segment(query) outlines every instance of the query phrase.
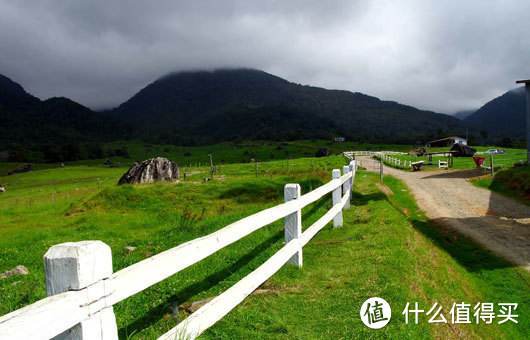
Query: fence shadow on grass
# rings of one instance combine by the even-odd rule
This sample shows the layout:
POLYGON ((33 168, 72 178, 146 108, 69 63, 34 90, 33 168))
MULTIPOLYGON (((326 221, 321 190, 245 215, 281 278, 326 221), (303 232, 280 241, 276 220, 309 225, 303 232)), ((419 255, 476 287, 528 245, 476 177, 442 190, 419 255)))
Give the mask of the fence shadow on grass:
MULTIPOLYGON (((434 219, 427 221, 415 219, 410 219, 416 229, 420 231, 448 253, 467 269, 471 271, 490 270, 500 268, 518 266, 530 266, 530 230, 528 222, 530 218, 530 209, 522 204, 495 192, 490 192, 488 205, 485 211, 477 212, 477 216, 461 218, 446 217, 434 219)), ((463 170, 441 172, 423 177, 423 179, 471 179, 485 174, 484 169, 469 169, 463 170)))
POLYGON ((412 219, 414 227, 428 237, 470 271, 491 270, 499 268, 518 266, 530 266, 530 227, 528 223, 530 219, 530 209, 497 193, 491 192, 489 199, 489 204, 485 216, 458 218, 446 217, 433 219, 428 221, 412 219))
MULTIPOLYGON (((426 220, 411 219, 412 226, 435 243, 434 244, 445 251, 454 259, 469 271, 474 272, 485 270, 491 270, 515 266, 515 264, 508 261, 483 246, 468 236, 464 235, 452 228, 447 226, 448 223, 455 223, 449 219, 444 218, 425 221, 426 220)), ((465 219, 459 219, 458 223, 470 223, 465 219)))
POLYGON ((171 306, 175 303, 185 303, 192 297, 199 293, 207 290, 216 285, 252 261, 257 256, 264 251, 283 238, 283 229, 274 234, 270 237, 256 246, 250 251, 241 257, 235 262, 218 271, 211 274, 199 281, 184 288, 150 310, 143 316, 119 329, 119 338, 127 338, 130 334, 138 332, 153 325, 154 323, 163 318, 164 314, 171 312, 171 306))
POLYGON ((370 201, 387 200, 387 196, 383 193, 379 191, 372 193, 366 194, 362 194, 356 191, 355 190, 352 194, 352 198, 351 203, 354 206, 362 206, 367 205, 370 201))

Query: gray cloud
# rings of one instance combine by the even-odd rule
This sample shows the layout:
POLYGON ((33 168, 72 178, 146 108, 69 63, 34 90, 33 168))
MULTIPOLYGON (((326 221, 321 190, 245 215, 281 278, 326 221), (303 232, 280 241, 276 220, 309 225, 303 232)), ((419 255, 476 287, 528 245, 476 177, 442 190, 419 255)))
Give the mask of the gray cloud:
POLYGON ((169 72, 181 70, 241 66, 262 69, 298 83, 362 92, 383 98, 442 112, 478 107, 486 101, 513 87, 515 78, 530 77, 530 21, 526 19, 530 10, 530 2, 510 0, 427 1, 423 0, 297 1, 104 1, 0 0, 0 72, 19 82, 30 92, 42 98, 66 96, 93 108, 110 107, 122 102, 153 80, 169 72))

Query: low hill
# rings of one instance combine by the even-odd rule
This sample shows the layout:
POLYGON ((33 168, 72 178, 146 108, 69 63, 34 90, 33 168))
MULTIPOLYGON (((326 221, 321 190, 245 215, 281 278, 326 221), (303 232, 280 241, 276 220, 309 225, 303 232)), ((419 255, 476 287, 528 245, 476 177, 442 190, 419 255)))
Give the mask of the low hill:
POLYGON ((160 136, 163 143, 207 143, 238 139, 282 139, 327 138, 338 135, 342 135, 354 140, 385 142, 405 142, 410 143, 443 135, 462 132, 461 125, 458 119, 442 114, 421 110, 394 102, 381 100, 364 94, 338 90, 331 90, 297 84, 259 70, 247 69, 222 69, 224 70, 184 72, 167 75, 150 84, 112 112, 114 116, 131 123, 142 136, 160 136))
POLYGON ((487 132, 490 138, 501 137, 505 137, 513 139, 523 139, 525 135, 526 121, 526 109, 525 92, 523 87, 511 90, 496 98, 488 102, 473 114, 466 118, 464 122, 470 126, 483 131, 487 132))
POLYGON ((126 129, 122 129, 122 125, 110 117, 95 112, 67 98, 52 98, 43 101, 27 93, 20 85, 8 78, 0 75, 0 148, 15 144, 30 145, 75 143, 86 141, 102 141, 121 137, 126 129))

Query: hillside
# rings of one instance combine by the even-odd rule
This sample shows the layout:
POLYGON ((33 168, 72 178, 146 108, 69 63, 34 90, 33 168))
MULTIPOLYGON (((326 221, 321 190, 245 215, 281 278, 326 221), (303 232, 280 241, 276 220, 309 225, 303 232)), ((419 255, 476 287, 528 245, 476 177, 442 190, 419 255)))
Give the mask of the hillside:
POLYGON ((486 131, 490 138, 501 137, 508 137, 512 139, 523 139, 525 134, 526 120, 525 94, 523 86, 509 91, 498 97, 488 102, 473 114, 463 120, 466 124, 479 130, 486 131))
POLYGON ((246 139, 266 138, 274 139, 328 138, 340 134, 355 140, 410 143, 448 133, 458 133, 461 127, 457 118, 422 110, 394 102, 380 100, 365 94, 300 85, 261 71, 248 69, 225 70, 185 72, 171 74, 161 78, 150 84, 112 112, 114 116, 127 121, 134 125, 142 137, 159 135, 163 143, 208 143, 241 138, 246 139))
POLYGON ((452 114, 452 116, 453 116, 461 120, 463 120, 472 115, 472 114, 476 112, 476 110, 462 110, 464 111, 459 111, 452 114))
POLYGON ((10 110, 25 109, 34 105, 40 102, 40 100, 26 92, 22 86, 11 80, 11 79, 0 74, 0 110, 10 110))
POLYGON ((122 128, 123 124, 119 123, 110 117, 95 112, 67 98, 51 98, 43 101, 27 93, 19 84, 4 76, 0 75, 0 148, 15 144, 31 145, 75 143, 86 141, 103 141, 121 137, 127 130, 122 128))
POLYGON ((0 148, 16 144, 27 146, 76 143, 96 143, 115 140, 140 139, 151 143, 183 145, 209 144, 227 141, 262 140, 330 139, 336 136, 345 136, 348 140, 360 142, 395 143, 416 143, 448 134, 461 134, 463 129, 459 120, 450 116, 421 110, 394 102, 386 101, 360 93, 299 85, 261 71, 248 69, 215 70, 174 73, 161 78, 150 84, 116 109, 106 112, 95 112, 67 98, 53 98, 43 101, 29 94, 18 84, 6 77, 0 76, 0 148))

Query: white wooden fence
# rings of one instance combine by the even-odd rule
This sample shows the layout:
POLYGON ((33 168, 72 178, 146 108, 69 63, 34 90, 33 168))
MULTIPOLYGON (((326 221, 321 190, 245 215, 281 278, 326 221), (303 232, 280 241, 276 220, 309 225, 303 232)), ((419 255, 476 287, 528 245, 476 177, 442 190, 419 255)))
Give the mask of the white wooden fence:
POLYGON ((369 156, 371 157, 376 156, 380 154, 399 155, 403 155, 407 154, 407 153, 395 151, 345 151, 347 152, 343 152, 343 155, 349 159, 354 159, 355 157, 353 156, 369 156))
POLYGON ((354 159, 343 169, 343 173, 338 169, 332 170, 332 180, 316 189, 302 196, 299 184, 287 184, 284 189, 285 203, 264 210, 235 222, 209 235, 190 241, 141 261, 117 272, 112 273, 112 257, 110 247, 100 241, 87 241, 61 244, 51 247, 44 256, 48 297, 30 305, 0 317, 0 339, 93 339, 98 340, 117 339, 118 335, 113 305, 181 271, 255 231, 284 217, 285 246, 250 274, 203 306, 174 328, 162 335, 159 339, 195 338, 227 314, 286 263, 290 263, 301 267, 303 262, 302 249, 317 233, 332 220, 335 228, 343 225, 342 209, 349 208, 351 193, 356 171, 356 163, 354 159), (332 208, 303 232, 301 212, 303 208, 325 196, 332 193, 332 208))
POLYGON ((375 157, 376 159, 383 160, 383 163, 396 168, 405 169, 412 169, 412 161, 408 160, 402 160, 393 156, 394 155, 407 155, 403 152, 389 151, 349 151, 343 153, 345 157, 351 160, 355 158, 355 156, 364 156, 375 157))
POLYGON ((382 159, 384 164, 386 164, 396 168, 403 169, 411 169, 412 167, 412 161, 408 160, 403 160, 399 158, 394 157, 388 154, 380 154, 376 156, 378 159, 382 159))

